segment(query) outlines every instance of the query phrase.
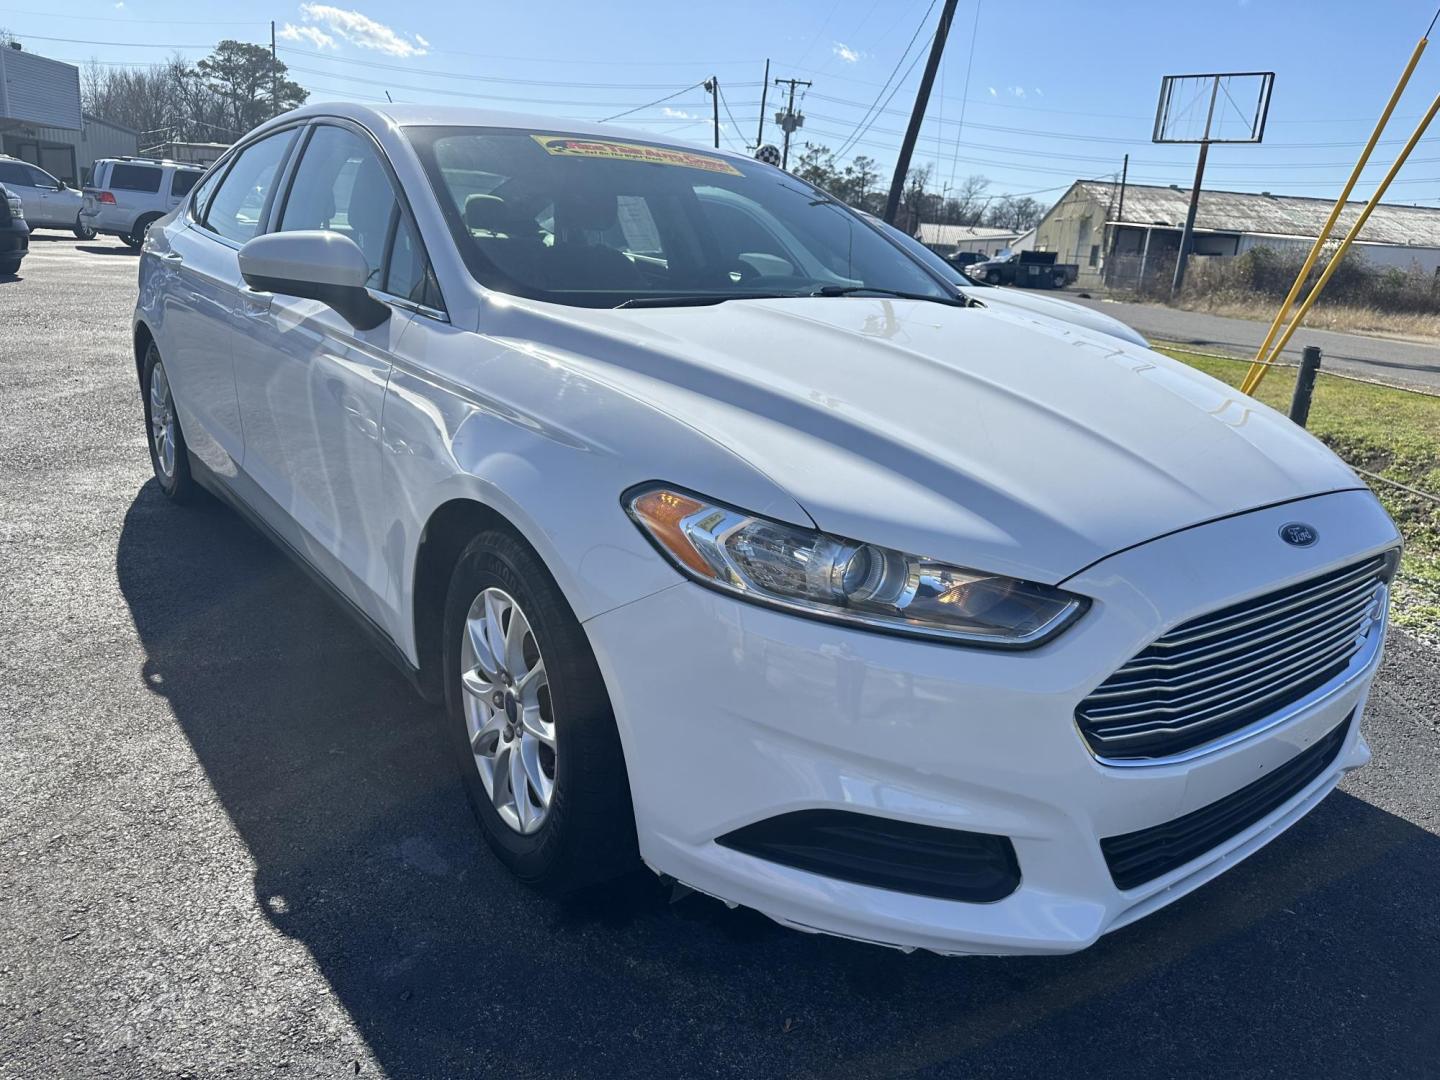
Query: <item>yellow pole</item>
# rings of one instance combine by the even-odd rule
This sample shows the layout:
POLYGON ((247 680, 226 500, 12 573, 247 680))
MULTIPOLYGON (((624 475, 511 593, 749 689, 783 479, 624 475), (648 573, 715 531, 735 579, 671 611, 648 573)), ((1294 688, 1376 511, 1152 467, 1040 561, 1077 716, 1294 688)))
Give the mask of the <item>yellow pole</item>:
POLYGON ((1321 293, 1356 237, 1363 228, 1373 211, 1440 109, 1440 93, 1434 100, 1373 195, 1349 230, 1310 294, 1296 312, 1285 332, 1276 344, 1265 365, 1261 366, 1257 377, 1241 390, 1246 393, 1253 393, 1268 367, 1281 353, 1321 293))
POLYGON ((1428 43, 1428 36, 1421 36, 1374 129, 1288 294, 1276 314, 1266 337, 1258 350, 1243 385, 1248 386, 1259 381, 1259 370, 1285 318, 1296 299, 1346 204, 1405 89, 1428 43))

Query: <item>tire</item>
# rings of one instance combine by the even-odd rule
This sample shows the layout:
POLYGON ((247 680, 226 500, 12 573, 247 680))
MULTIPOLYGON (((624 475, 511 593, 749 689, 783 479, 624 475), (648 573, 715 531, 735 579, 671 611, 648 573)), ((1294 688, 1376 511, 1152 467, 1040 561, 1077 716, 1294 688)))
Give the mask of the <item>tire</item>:
POLYGON ((128 246, 138 250, 143 244, 149 228, 162 215, 150 214, 137 220, 130 233, 121 236, 122 241, 128 246))
POLYGON ((94 228, 81 224, 78 220, 73 230, 75 237, 82 241, 89 241, 95 239, 97 233, 94 228))
POLYGON ((17 258, 11 259, 0 260, 0 276, 12 276, 17 275, 20 269, 22 260, 17 258))
POLYGON ((163 494, 172 502, 182 504, 192 500, 197 489, 190 468, 187 445, 176 414, 167 376, 158 350, 152 342, 148 347, 143 367, 142 388, 147 437, 154 474, 163 494))
POLYGON ((444 613, 446 733, 469 801, 487 841, 498 858, 525 884, 552 895, 569 893, 619 877, 638 865, 633 814, 623 753, 609 698, 585 633, 539 556, 510 529, 494 528, 477 535, 463 550, 452 574, 444 613), (509 654, 505 672, 487 674, 493 651, 480 651, 491 614, 502 633, 518 631, 500 650, 509 654), (520 795, 509 782, 512 764, 522 774, 520 795), (531 736, 533 731, 549 732, 549 753, 543 740, 531 736), (525 761, 540 773, 532 784, 525 761), (525 680, 539 662, 544 674, 525 680), (548 804, 542 797, 548 780, 548 804))

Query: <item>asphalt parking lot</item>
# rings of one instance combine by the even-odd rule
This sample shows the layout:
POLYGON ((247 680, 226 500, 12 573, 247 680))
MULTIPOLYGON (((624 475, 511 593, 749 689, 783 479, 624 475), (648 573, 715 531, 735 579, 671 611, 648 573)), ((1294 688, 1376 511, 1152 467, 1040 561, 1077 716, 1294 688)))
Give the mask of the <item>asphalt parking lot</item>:
POLYGON ((179 509, 163 503, 150 476, 128 336, 137 260, 117 243, 40 236, 18 279, 0 279, 0 793, 0 1077, 302 1076, 485 1077, 1417 1077, 1440 1076, 1440 656, 1396 633, 1366 721, 1376 760, 1296 827, 1214 884, 1072 958, 946 960, 796 933, 698 896, 675 902, 652 880, 561 905, 514 884, 483 846, 439 740, 435 716, 305 578, 237 518, 214 503, 179 509))

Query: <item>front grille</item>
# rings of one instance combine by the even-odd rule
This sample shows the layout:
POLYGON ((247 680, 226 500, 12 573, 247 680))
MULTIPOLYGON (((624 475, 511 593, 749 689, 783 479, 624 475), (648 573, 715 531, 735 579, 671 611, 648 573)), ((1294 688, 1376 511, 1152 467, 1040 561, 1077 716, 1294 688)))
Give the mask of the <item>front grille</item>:
POLYGON ((1352 718, 1347 719, 1310 747, 1264 777, 1207 806, 1168 822, 1127 834, 1101 839, 1101 849, 1115 885, 1122 890, 1132 889, 1180 867, 1250 827, 1294 798, 1334 762, 1345 740, 1352 718))
POLYGON ((1366 643, 1366 637, 1383 610, 1385 583, 1393 568, 1393 556, 1382 555, 1186 622, 1154 642, 1101 684, 1076 708, 1077 725, 1094 753, 1108 760, 1165 758, 1204 745, 1285 709, 1339 675, 1366 643))

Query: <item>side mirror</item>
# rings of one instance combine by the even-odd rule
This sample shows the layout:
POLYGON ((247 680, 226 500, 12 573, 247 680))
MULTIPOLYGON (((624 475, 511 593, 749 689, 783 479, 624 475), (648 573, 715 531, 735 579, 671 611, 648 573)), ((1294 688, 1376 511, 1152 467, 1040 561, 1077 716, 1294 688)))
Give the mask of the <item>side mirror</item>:
POLYGON ((382 324, 390 316, 390 308, 370 295, 367 288, 370 270, 365 256, 353 241, 338 233, 320 229, 266 234, 251 239, 239 250, 239 267, 245 283, 254 290, 317 300, 331 307, 358 330, 371 330, 382 324))

